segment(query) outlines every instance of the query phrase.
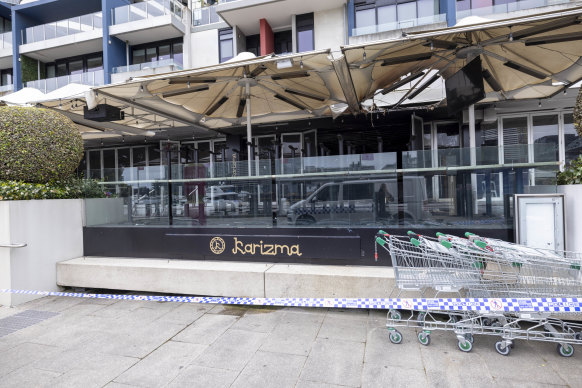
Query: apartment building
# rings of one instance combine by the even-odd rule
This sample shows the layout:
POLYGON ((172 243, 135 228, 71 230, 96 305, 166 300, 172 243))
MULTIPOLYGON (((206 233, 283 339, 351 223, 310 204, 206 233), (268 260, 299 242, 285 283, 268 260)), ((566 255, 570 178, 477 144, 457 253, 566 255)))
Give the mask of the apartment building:
MULTIPOLYGON (((510 196, 553 186, 557 170, 581 153, 582 143, 574 128, 572 109, 578 89, 575 85, 547 99, 521 100, 476 104, 473 112, 451 115, 437 103, 444 98, 443 82, 435 82, 407 105, 392 109, 391 93, 362 103, 369 114, 267 123, 254 126, 253 139, 247 139, 243 126, 233 126, 194 135, 187 129, 164 128, 151 137, 107 134, 86 137, 86 156, 78 170, 87 176, 104 180, 108 188, 123 200, 120 224, 129 227, 131 235, 141 241, 147 237, 129 226, 164 226, 198 228, 217 235, 232 227, 252 228, 253 235, 312 236, 315 245, 329 237, 346 239, 323 258, 362 256, 369 255, 373 232, 380 226, 461 229, 467 224, 487 235, 513 239, 513 207, 510 196), (252 145, 255 164, 269 173, 244 181, 232 179, 237 154, 241 161, 248 142, 252 145), (205 184, 159 184, 162 179, 193 179, 192 170, 202 164, 205 184), (468 164, 472 148, 483 167, 464 172, 446 170, 468 164), (336 174, 357 170, 385 170, 382 174, 340 177, 336 174), (382 186, 393 192, 393 203, 386 204, 378 198, 382 186), (475 135, 470 134, 469 115, 475 115, 475 135)), ((412 0, 321 0, 313 2, 298 0, 160 0, 138 1, 116 0, 36 0, 10 4, 0 2, 0 93, 31 86, 47 93, 73 82, 95 86, 126 82, 137 77, 180 70, 215 66, 248 51, 257 56, 291 54, 331 48, 331 56, 341 56, 340 47, 402 37, 414 32, 536 15, 579 7, 581 2, 558 0, 412 0)), ((108 231, 87 228, 89 254, 119 255, 119 228, 108 231)), ((192 257, 179 242, 174 242, 179 257, 192 257)), ((141 256, 162 254, 161 248, 145 251, 135 246, 141 256)), ((195 257, 213 257, 205 252, 195 257)))

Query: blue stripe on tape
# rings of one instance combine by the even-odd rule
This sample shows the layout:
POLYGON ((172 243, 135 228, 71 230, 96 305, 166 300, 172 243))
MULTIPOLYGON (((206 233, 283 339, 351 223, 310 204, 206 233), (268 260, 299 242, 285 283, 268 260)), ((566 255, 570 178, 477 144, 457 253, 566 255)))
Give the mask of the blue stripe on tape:
POLYGON ((128 300, 164 302, 211 304, 266 306, 318 307, 331 308, 378 309, 425 310, 457 311, 542 312, 554 312, 579 314, 582 310, 582 298, 448 298, 444 299, 432 298, 250 298, 228 297, 202 297, 180 296, 99 294, 3 289, 0 289, 0 293, 25 294, 45 296, 54 296, 97 299, 128 300))

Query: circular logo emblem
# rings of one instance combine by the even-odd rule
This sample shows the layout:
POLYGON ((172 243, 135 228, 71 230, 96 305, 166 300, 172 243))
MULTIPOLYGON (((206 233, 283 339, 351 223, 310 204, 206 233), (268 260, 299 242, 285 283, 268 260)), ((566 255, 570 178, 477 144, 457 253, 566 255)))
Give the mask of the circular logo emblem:
POLYGON ((491 299, 489 302, 489 304, 491 308, 491 310, 502 310, 503 308, 503 304, 501 300, 499 299, 491 299))
POLYGON ((215 254, 220 254, 224 252, 226 246, 225 242, 222 238, 218 237, 215 237, 211 239, 210 244, 210 250, 215 254))

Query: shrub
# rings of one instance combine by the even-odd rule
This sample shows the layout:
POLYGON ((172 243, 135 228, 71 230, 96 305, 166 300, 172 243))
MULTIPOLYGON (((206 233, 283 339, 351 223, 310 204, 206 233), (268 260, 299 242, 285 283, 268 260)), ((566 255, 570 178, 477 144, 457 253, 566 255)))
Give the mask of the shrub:
POLYGON ((86 180, 75 178, 71 178, 65 181, 41 184, 37 183, 28 183, 16 181, 0 181, 0 200, 24 200, 47 199, 61 199, 84 198, 102 198, 107 196, 96 180, 86 180))
POLYGON ((53 110, 34 108, 8 107, 0 107, 0 180, 7 180, 36 183, 44 183, 68 178, 79 165, 83 152, 83 142, 76 126, 69 118, 53 110))
POLYGON ((582 184, 582 154, 578 158, 571 161, 564 171, 559 173, 557 177, 557 181, 559 185, 578 184, 582 184))

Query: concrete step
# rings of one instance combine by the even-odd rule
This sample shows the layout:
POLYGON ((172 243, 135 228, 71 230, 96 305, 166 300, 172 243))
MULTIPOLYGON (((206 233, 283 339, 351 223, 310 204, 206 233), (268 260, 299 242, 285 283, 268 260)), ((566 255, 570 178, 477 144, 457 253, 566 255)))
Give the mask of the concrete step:
POLYGON ((61 286, 129 290, 162 293, 215 296, 248 297, 300 297, 323 298, 369 298, 388 297, 394 286, 394 270, 389 267, 340 266, 307 265, 297 264, 247 263, 219 261, 203 261, 101 257, 81 257, 57 263, 57 284, 61 286))

